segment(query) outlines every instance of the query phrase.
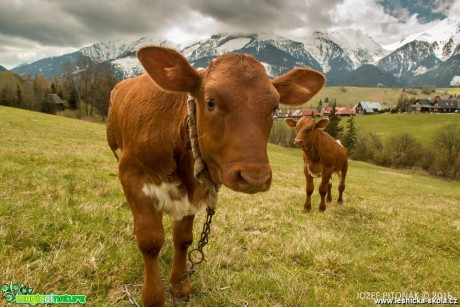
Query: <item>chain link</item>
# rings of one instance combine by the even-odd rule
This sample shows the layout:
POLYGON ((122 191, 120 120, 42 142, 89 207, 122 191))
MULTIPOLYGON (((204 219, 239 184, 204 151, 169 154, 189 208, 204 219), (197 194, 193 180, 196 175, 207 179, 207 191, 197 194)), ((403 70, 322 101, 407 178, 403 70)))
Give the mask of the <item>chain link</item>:
POLYGON ((188 276, 194 273, 196 264, 197 265, 203 262, 205 258, 204 254, 203 249, 208 243, 208 237, 211 231, 210 227, 212 222, 213 215, 215 214, 215 210, 207 206, 206 210, 207 214, 205 223, 204 223, 199 242, 197 248, 190 250, 188 254, 188 258, 191 264, 191 266, 188 271, 188 276), (198 256, 193 257, 193 253, 198 254, 198 256))

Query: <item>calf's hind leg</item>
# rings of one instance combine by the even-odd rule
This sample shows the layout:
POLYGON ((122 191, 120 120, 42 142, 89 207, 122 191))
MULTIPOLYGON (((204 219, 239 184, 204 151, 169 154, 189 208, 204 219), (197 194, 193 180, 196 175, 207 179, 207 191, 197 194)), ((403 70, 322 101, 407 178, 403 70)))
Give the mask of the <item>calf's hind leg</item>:
POLYGON ((340 204, 344 203, 343 202, 343 200, 342 196, 345 189, 345 180, 347 172, 347 168, 344 168, 340 174, 339 172, 339 183, 338 187, 339 195, 337 202, 340 204))

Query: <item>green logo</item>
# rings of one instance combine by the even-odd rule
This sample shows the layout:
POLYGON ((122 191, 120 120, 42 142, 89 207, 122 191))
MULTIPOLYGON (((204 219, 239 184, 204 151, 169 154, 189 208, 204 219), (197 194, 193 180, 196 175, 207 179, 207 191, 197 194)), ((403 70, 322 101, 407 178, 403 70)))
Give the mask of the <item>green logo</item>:
POLYGON ((11 280, 10 283, 2 285, 1 290, 3 295, 8 303, 25 304, 33 305, 40 304, 79 304, 77 303, 86 304, 86 295, 82 295, 78 294, 77 295, 67 294, 42 294, 38 293, 36 294, 32 294, 33 289, 28 287, 23 283, 20 285, 14 284, 11 280))

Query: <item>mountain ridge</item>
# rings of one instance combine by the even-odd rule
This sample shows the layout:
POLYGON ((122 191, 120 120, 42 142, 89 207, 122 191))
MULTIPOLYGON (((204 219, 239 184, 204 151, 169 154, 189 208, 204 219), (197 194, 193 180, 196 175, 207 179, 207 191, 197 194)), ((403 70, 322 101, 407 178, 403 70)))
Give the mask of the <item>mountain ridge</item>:
POLYGON ((84 55, 97 62, 107 61, 111 64, 117 78, 124 79, 141 74, 143 69, 134 54, 138 48, 145 45, 158 45, 170 47, 182 52, 196 68, 205 67, 214 57, 230 52, 250 53, 258 58, 265 67, 270 77, 275 77, 297 66, 308 66, 326 73, 329 85, 342 85, 345 80, 356 80, 362 78, 349 78, 350 74, 364 65, 373 65, 372 69, 367 66, 357 72, 367 74, 368 79, 386 85, 391 80, 392 85, 399 84, 407 86, 418 84, 422 80, 430 84, 439 84, 440 69, 446 71, 442 78, 443 86, 448 86, 457 75, 458 69, 449 66, 458 64, 456 60, 449 60, 460 53, 460 22, 450 19, 440 22, 439 26, 424 32, 413 34, 395 44, 382 46, 377 43, 367 34, 357 29, 349 28, 337 29, 327 32, 315 32, 308 36, 293 39, 284 37, 273 33, 231 34, 220 33, 186 46, 180 46, 169 41, 142 37, 134 41, 122 40, 94 44, 67 55, 42 59, 33 63, 14 67, 12 71, 21 74, 43 74, 47 78, 51 78, 61 73, 63 65, 68 62, 76 65, 78 57, 84 55), (388 72, 396 79, 388 78, 388 72), (436 28, 443 31, 436 34, 436 28), (373 73, 382 79, 378 81, 373 73))

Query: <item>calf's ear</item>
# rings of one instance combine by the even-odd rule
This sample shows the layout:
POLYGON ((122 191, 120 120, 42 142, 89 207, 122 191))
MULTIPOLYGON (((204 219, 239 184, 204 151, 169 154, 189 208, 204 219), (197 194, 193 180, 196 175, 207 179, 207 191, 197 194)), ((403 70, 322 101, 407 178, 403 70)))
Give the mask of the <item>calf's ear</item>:
POLYGON ((324 118, 322 119, 316 123, 316 128, 325 128, 329 123, 330 122, 328 118, 324 118))
POLYGON ((286 124, 291 127, 295 128, 297 123, 298 122, 292 119, 288 118, 286 119, 285 120, 286 124))
POLYGON ((296 68, 272 80, 272 83, 278 91, 280 95, 280 103, 290 105, 297 105, 305 103, 310 99, 318 92, 319 92, 324 85, 326 80, 323 74, 315 70, 307 68, 296 68))
POLYGON ((167 48, 154 46, 142 47, 137 52, 137 56, 148 75, 162 88, 168 91, 191 92, 195 91, 199 85, 201 79, 197 70, 189 64, 185 57, 175 50, 167 48))

